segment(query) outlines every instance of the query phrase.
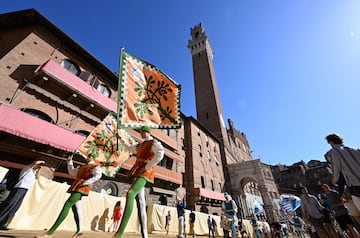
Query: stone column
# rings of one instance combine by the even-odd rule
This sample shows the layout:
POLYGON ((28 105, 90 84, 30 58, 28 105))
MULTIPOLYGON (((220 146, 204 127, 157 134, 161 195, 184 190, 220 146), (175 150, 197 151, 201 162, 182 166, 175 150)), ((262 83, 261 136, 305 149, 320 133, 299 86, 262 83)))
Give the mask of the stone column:
POLYGON ((264 204, 264 206, 266 213, 267 220, 270 225, 274 220, 274 216, 273 205, 272 200, 271 200, 269 195, 268 190, 265 186, 266 185, 261 185, 263 186, 259 186, 259 190, 261 194, 264 204))

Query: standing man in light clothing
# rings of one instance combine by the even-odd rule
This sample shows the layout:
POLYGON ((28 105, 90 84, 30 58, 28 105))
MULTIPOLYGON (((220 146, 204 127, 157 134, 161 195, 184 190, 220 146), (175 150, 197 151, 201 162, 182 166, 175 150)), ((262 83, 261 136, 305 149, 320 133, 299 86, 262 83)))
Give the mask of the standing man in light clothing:
POLYGON ((309 194, 307 188, 303 186, 303 187, 300 188, 302 195, 300 199, 301 201, 301 207, 304 215, 304 219, 306 223, 309 223, 314 226, 316 230, 319 237, 320 238, 325 238, 329 237, 324 227, 324 218, 322 214, 322 210, 323 208, 316 197, 312 195, 309 194))
POLYGON ((344 176, 346 184, 350 189, 351 196, 354 204, 360 212, 360 209, 360 154, 360 150, 343 145, 343 139, 340 135, 336 134, 330 134, 326 136, 326 139, 331 148, 325 155, 326 160, 332 165, 333 175, 332 184, 336 185, 338 181, 341 172, 344 176))
POLYGON ((227 218, 232 220, 230 224, 230 228, 232 233, 232 238, 236 238, 237 231, 236 227, 237 219, 237 214, 238 208, 235 202, 227 192, 225 192, 224 195, 225 199, 223 207, 224 214, 227 218))
POLYGON ((6 200, 1 203, 0 208, 0 230, 8 230, 7 226, 8 224, 14 216, 17 211, 20 207, 27 192, 34 184, 36 179, 36 172, 40 169, 42 165, 45 165, 45 161, 38 160, 33 162, 32 164, 28 165, 21 170, 18 180, 14 187, 11 191, 6 200))

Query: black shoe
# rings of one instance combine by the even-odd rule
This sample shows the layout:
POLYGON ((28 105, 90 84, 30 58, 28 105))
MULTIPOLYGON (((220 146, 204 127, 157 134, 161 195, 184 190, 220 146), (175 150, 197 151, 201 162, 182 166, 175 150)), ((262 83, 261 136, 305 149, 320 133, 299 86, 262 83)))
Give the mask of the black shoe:
POLYGON ((0 230, 9 230, 9 228, 5 227, 0 227, 0 230))

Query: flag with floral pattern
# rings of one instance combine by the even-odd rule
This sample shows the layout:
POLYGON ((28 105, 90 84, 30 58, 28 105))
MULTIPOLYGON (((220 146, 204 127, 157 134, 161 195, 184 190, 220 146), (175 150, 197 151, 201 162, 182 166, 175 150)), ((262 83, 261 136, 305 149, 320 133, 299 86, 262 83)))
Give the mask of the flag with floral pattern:
POLYGON ((136 143, 132 137, 126 130, 122 129, 118 129, 116 117, 110 112, 103 120, 90 134, 80 145, 76 152, 85 158, 86 158, 88 154, 92 154, 94 156, 95 160, 101 167, 105 175, 110 177, 114 177, 116 173, 121 167, 125 161, 129 158, 130 154, 124 145, 125 142, 129 145, 136 143), (119 136, 121 140, 117 138, 119 136))
POLYGON ((155 128, 168 128, 166 129, 178 128, 181 126, 180 113, 180 86, 169 77, 154 66, 123 51, 121 53, 118 90, 118 120, 119 126, 137 128, 146 125, 155 128))

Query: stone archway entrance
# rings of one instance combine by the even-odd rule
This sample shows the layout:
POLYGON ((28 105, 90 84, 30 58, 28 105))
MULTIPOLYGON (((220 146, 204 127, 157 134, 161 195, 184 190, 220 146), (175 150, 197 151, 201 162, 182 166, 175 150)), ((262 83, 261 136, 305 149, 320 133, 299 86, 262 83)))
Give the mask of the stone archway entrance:
POLYGON ((262 199, 264 203, 264 207, 266 212, 267 220, 270 224, 274 221, 274 210, 273 201, 270 195, 269 186, 276 186, 274 180, 264 176, 263 170, 263 166, 260 160, 256 159, 257 160, 246 161, 229 165, 228 164, 228 169, 229 173, 233 199, 235 199, 241 207, 244 217, 250 216, 248 206, 246 200, 246 196, 244 190, 245 185, 250 182, 254 182, 258 184, 258 189, 261 195, 262 199))

